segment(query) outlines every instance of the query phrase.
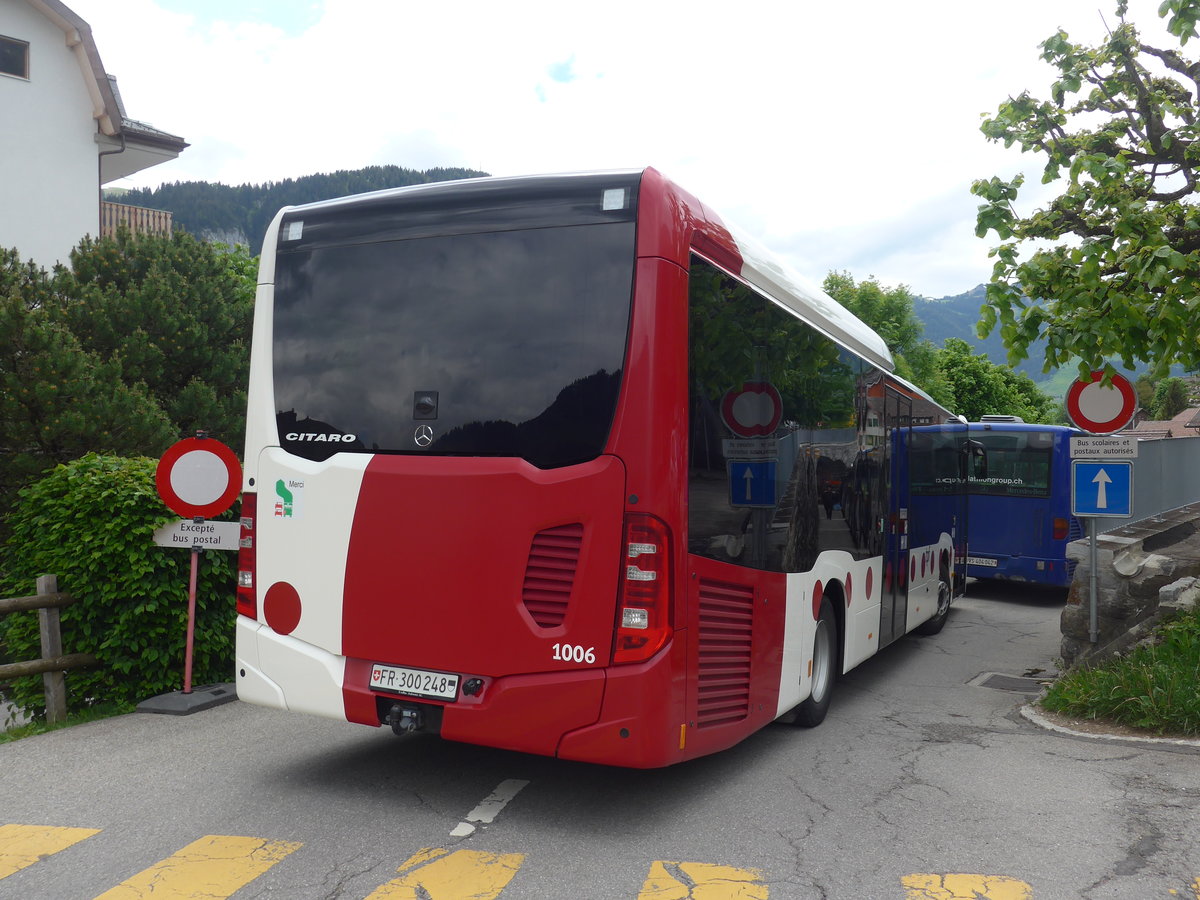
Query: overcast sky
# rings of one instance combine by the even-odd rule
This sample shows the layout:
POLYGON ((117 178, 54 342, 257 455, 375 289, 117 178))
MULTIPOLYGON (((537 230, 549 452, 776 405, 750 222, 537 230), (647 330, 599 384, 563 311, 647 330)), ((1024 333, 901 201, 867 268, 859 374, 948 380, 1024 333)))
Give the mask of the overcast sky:
MULTIPOLYGON (((1046 97, 1054 71, 1039 59, 1039 43, 1061 26, 1076 40, 1095 42, 1114 19, 1114 0, 741 0, 731 3, 609 0, 601 5, 535 0, 439 2, 398 0, 65 0, 91 27, 107 72, 118 78, 128 114, 191 143, 179 158, 116 184, 133 188, 194 179, 240 185, 388 163, 409 168, 467 167, 501 175, 654 166, 752 234, 814 281, 835 269, 935 298, 964 292, 989 278, 991 241, 975 238, 972 180, 1027 169, 1038 183, 1040 162, 986 142, 979 131, 980 117, 1025 88, 1046 97)), ((1151 43, 1169 41, 1153 0, 1131 0, 1131 16, 1151 43)))

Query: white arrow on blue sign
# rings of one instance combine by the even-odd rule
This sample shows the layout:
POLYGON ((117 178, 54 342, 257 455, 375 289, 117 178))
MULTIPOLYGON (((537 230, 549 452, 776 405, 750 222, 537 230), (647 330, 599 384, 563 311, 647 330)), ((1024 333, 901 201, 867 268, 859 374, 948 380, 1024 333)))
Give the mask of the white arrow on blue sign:
POLYGON ((1128 517, 1132 515, 1132 463, 1128 461, 1090 461, 1074 460, 1072 464, 1072 513, 1077 516, 1092 517, 1128 517))
POLYGON ((773 460, 729 460, 728 465, 730 505, 734 507, 775 507, 777 461, 773 460))

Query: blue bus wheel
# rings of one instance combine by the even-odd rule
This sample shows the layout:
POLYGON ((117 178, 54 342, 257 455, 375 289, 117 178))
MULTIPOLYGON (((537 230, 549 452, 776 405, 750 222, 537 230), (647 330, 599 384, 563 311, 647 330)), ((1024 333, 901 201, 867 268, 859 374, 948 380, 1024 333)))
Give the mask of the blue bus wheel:
POLYGON ((918 634, 929 636, 939 633, 947 621, 950 609, 952 592, 948 573, 943 569, 939 576, 937 592, 937 608, 933 616, 915 629, 918 634))

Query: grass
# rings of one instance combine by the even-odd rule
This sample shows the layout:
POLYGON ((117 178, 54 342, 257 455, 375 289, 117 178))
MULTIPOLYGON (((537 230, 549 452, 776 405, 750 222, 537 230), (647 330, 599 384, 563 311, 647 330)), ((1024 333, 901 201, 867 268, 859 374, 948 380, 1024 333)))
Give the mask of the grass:
POLYGON ((43 719, 36 719, 23 725, 16 726, 6 731, 0 732, 0 744, 13 742, 20 739, 102 719, 133 712, 136 708, 134 704, 118 703, 101 703, 76 713, 70 713, 64 722, 49 724, 43 719))
POLYGON ((1050 688, 1041 705, 1049 710, 1081 719, 1102 720, 1160 735, 1200 737, 1200 610, 1193 609, 1170 620, 1159 628, 1153 644, 1137 646, 1126 655, 1092 668, 1081 667, 1066 674, 1050 688))

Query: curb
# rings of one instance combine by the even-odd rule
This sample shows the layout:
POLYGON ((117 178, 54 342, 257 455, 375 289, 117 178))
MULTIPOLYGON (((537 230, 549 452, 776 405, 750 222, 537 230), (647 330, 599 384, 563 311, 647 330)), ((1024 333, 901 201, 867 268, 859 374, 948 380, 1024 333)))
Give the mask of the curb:
POLYGON ((1093 731, 1083 731, 1074 729, 1051 720, 1038 710, 1031 703, 1020 707, 1020 714, 1027 720, 1044 729, 1076 737, 1157 746, 1172 746, 1200 750, 1200 739, 1174 738, 1127 735, 1093 731))

